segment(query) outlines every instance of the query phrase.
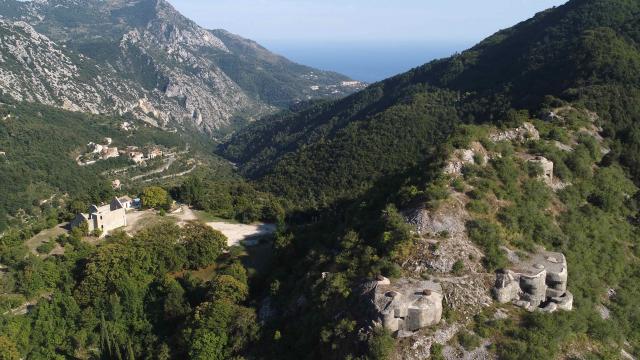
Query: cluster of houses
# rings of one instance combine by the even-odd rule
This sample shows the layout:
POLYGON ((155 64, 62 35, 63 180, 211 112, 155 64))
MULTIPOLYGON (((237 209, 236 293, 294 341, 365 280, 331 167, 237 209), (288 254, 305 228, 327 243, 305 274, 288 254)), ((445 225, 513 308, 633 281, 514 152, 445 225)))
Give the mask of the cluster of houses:
POLYGON ((117 147, 110 147, 111 143, 112 143, 112 139, 107 137, 103 139, 103 142, 99 144, 91 142, 87 145, 90 151, 89 155, 90 154, 95 154, 100 159, 105 160, 110 158, 114 158, 119 156, 119 152, 117 147))
POLYGON ((122 156, 125 156, 137 164, 140 164, 148 160, 163 156, 163 150, 156 146, 150 147, 143 150, 135 146, 127 146, 124 150, 119 150, 118 147, 111 147, 112 139, 107 137, 100 143, 91 142, 87 145, 89 152, 78 157, 77 161, 79 165, 83 166, 95 164, 98 160, 105 160, 122 156))
POLYGON ((125 150, 121 153, 126 156, 137 164, 163 156, 163 152, 160 148, 156 147, 147 148, 143 151, 136 146, 127 146, 125 150))

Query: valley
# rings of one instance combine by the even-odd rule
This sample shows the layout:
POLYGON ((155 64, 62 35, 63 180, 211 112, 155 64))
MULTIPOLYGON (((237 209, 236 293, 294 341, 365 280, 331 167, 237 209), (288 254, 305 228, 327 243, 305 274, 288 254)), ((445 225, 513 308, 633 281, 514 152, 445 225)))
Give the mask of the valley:
POLYGON ((294 63, 226 30, 207 30, 183 16, 164 0, 0 0, 0 311, 0 359, 405 359, 636 359, 640 357, 640 37, 640 3, 624 0, 571 0, 491 36, 467 50, 370 85, 294 63))

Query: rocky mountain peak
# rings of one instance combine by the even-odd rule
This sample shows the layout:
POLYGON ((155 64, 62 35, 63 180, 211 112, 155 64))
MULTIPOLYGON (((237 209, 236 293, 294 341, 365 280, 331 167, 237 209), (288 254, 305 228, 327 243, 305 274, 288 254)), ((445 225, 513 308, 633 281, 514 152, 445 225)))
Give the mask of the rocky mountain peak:
POLYGON ((243 123, 296 102, 323 97, 339 97, 360 89, 359 85, 340 75, 321 71, 296 64, 270 52, 254 42, 226 32, 206 30, 184 16, 165 0, 40 0, 34 1, 0 0, 0 12, 4 17, 3 28, 12 28, 0 34, 3 38, 0 53, 3 59, 22 59, 22 52, 34 63, 42 62, 42 66, 34 68, 18 60, 0 69, 4 82, 0 83, 0 90, 22 100, 41 102, 74 110, 104 113, 131 114, 154 125, 173 128, 197 128, 214 136, 233 130, 238 122, 243 123), (20 36, 14 34, 19 27, 25 28, 20 36), (21 46, 9 42, 18 39, 21 46))

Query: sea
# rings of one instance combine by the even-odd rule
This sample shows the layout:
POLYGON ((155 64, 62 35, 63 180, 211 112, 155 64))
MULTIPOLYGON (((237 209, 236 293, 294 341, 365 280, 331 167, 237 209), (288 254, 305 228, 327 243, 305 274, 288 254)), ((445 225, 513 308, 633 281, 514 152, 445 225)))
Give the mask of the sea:
POLYGON ((292 61, 319 69, 337 72, 348 76, 356 80, 373 83, 407 71, 411 69, 436 59, 447 57, 470 47, 472 43, 448 43, 390 42, 315 42, 269 41, 262 40, 262 44, 270 50, 286 57, 292 61))

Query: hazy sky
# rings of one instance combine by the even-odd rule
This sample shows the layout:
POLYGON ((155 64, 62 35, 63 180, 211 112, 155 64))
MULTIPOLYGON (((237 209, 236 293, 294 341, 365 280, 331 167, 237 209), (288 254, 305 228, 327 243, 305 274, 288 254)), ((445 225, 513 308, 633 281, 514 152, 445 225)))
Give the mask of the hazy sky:
POLYGON ((258 41, 309 41, 316 42, 393 41, 416 42, 465 41, 479 40, 493 33, 530 17, 537 12, 553 6, 563 4, 565 0, 356 0, 169 0, 178 10, 201 25, 208 28, 221 28, 258 41))

